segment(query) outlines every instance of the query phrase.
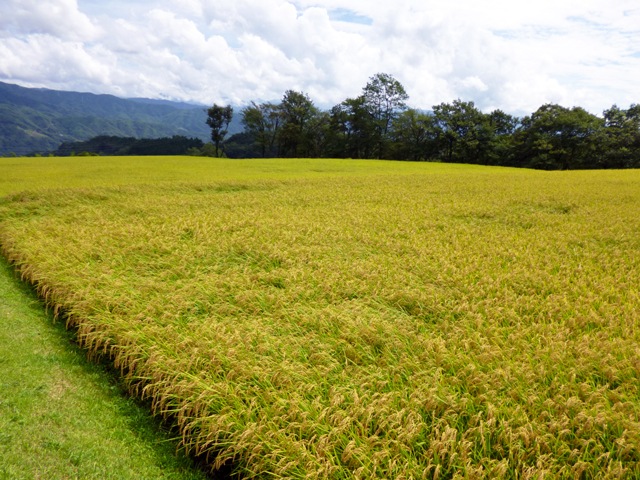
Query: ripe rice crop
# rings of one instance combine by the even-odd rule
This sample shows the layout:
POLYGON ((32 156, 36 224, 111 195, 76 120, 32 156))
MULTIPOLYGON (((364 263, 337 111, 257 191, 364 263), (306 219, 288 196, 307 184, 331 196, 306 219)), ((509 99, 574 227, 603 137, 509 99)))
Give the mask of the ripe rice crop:
POLYGON ((292 161, 272 161, 264 174, 228 160, 220 179, 134 182, 87 188, 46 189, 9 195, 0 202, 0 245, 27 281, 32 282, 54 310, 63 313, 78 330, 78 339, 94 354, 111 356, 134 394, 151 400, 154 411, 177 422, 186 449, 208 456, 212 470, 231 463, 243 477, 308 478, 542 478, 640 477, 640 171, 547 172, 434 164, 356 163, 318 160, 306 163, 306 173, 291 173, 292 161))

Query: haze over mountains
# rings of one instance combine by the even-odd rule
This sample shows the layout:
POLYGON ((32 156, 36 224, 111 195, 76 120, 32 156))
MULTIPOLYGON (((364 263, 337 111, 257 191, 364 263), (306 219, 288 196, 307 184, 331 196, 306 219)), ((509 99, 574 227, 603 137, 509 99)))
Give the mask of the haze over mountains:
MULTIPOLYGON (((206 142, 210 140, 210 129, 206 124, 206 106, 160 100, 142 99, 124 99, 109 95, 26 88, 17 85, 0 82, 0 155, 26 155, 36 152, 54 151, 61 143, 86 140, 99 135, 145 138, 170 137, 176 135, 198 138, 206 142)), ((236 109, 234 121, 229 130, 230 135, 240 131, 239 109, 236 109)))

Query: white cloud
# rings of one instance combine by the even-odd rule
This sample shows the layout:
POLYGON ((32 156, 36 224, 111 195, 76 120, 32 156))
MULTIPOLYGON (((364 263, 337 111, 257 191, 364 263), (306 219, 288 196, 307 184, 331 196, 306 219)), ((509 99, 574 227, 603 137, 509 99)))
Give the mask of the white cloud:
POLYGON ((327 107, 360 93, 370 76, 378 72, 390 73, 402 82, 410 96, 410 105, 425 108, 457 98, 474 101, 483 109, 499 108, 518 114, 529 113, 548 101, 570 106, 581 105, 597 114, 614 103, 625 106, 638 101, 635 79, 640 78, 640 11, 635 0, 538 0, 493 0, 485 3, 474 0, 395 0, 151 0, 102 2, 98 0, 6 0, 0 7, 0 79, 31 85, 138 96, 161 97, 212 103, 279 99, 287 88, 306 91, 315 102, 327 107))
POLYGON ((41 34, 34 34, 24 40, 16 39, 8 39, 0 44, 0 57, 4 59, 0 64, 0 73, 4 78, 21 80, 34 85, 49 85, 60 88, 69 87, 80 89, 88 83, 94 83, 100 85, 107 86, 110 80, 110 70, 106 64, 95 60, 95 56, 109 55, 98 46, 91 51, 86 50, 80 42, 67 42, 41 34))
POLYGON ((3 37, 47 34, 61 39, 78 40, 93 40, 100 34, 99 30, 86 15, 79 11, 76 0, 4 0, 0 7, 0 27, 3 37))

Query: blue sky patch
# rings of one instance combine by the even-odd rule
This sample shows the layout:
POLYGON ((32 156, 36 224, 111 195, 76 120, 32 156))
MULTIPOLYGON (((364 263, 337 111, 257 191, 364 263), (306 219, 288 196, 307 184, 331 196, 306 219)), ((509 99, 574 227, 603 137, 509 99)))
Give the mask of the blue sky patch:
POLYGON ((369 17, 359 14, 351 10, 344 8, 340 8, 329 11, 329 15, 331 20, 358 24, 365 25, 369 26, 373 24, 373 20, 369 17))

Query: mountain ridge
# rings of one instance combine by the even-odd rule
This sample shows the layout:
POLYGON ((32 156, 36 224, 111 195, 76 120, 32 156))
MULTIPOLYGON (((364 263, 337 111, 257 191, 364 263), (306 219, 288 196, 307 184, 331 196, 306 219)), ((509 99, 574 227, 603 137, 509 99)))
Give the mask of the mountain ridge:
MULTIPOLYGON (((24 87, 10 83, 0 82, 0 155, 24 155, 54 151, 64 142, 84 141, 97 136, 105 135, 140 138, 157 138, 178 135, 200 139, 206 142, 210 140, 210 129, 206 124, 206 106, 161 100, 138 98, 127 99, 108 94, 99 94, 24 87)), ((231 135, 242 129, 236 118, 228 130, 231 135)))

